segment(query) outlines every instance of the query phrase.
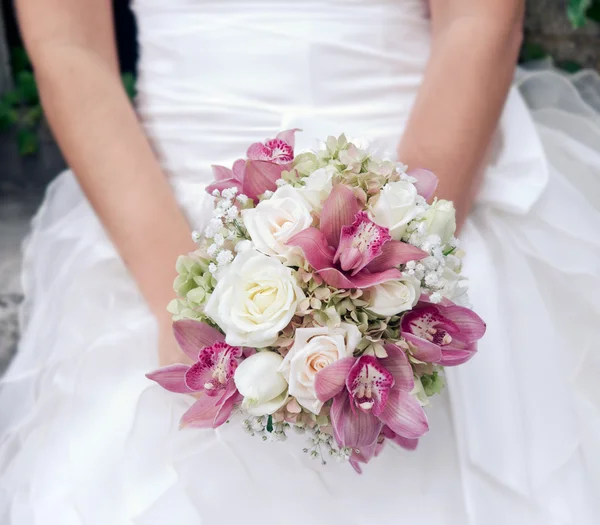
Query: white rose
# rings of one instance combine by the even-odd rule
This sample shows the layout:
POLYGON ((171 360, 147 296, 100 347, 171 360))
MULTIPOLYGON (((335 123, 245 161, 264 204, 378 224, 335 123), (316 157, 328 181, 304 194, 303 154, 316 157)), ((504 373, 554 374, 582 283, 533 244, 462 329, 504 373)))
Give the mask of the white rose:
POLYGON ((379 315, 389 317, 411 309, 415 306, 419 299, 420 295, 420 282, 414 276, 406 276, 399 280, 389 281, 376 285, 365 290, 365 297, 369 304, 366 308, 379 315))
POLYGON ((304 180, 305 185, 298 190, 314 211, 320 211, 322 208, 323 201, 327 198, 333 187, 333 177, 338 171, 332 166, 326 166, 316 170, 304 180))
POLYGON ((434 234, 440 237, 442 245, 446 244, 452 237, 456 230, 455 209, 452 201, 442 200, 438 200, 431 205, 425 216, 427 234, 432 235, 434 234))
POLYGON ((304 299, 304 294, 298 285, 291 269, 285 266, 277 259, 251 249, 239 254, 220 277, 217 285, 206 304, 205 313, 225 331, 227 343, 233 346, 245 346, 259 348, 271 345, 275 342, 281 330, 286 327, 295 313, 298 302, 304 299))
POLYGON ((289 384, 289 394, 295 397, 299 404, 318 416, 323 404, 317 397, 315 390, 315 379, 318 372, 339 359, 352 356, 353 352, 362 337, 357 327, 350 324, 342 323, 338 328, 330 329, 326 327, 300 328, 296 330, 294 343, 279 369, 289 384))
POLYGON ((284 358, 280 354, 270 351, 261 351, 245 359, 237 368, 234 375, 234 382, 243 399, 242 406, 250 415, 257 416, 272 414, 284 405, 287 399, 287 383, 278 370, 284 358))
POLYGON ((260 202, 255 208, 244 210, 242 216, 244 224, 256 248, 263 253, 276 257, 285 262, 294 262, 289 260, 295 248, 286 244, 294 235, 311 226, 313 220, 310 207, 295 188, 285 185, 276 190, 270 199, 260 202))
POLYGON ((418 214, 418 208, 416 204, 416 200, 418 195, 416 188, 413 184, 407 181, 397 181, 384 185, 377 200, 371 208, 371 217, 374 222, 390 230, 390 234, 394 240, 400 240, 405 232, 407 225, 418 214))

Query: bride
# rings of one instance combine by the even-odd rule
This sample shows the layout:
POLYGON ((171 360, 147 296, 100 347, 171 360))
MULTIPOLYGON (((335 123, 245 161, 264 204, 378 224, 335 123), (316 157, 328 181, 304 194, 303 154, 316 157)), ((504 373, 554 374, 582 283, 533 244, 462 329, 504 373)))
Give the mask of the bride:
POLYGON ((524 0, 262 0, 136 0, 141 52, 136 115, 120 85, 109 0, 17 0, 18 12, 48 118, 72 170, 57 177, 35 219, 25 250, 23 281, 26 294, 20 351, 0 385, 0 522, 9 525, 153 525, 165 523, 294 524, 589 525, 600 523, 597 505, 600 488, 600 360, 597 344, 600 279, 600 78, 590 72, 569 78, 547 68, 518 73, 512 89, 524 0), (377 141, 410 166, 429 168, 440 177, 439 195, 456 202, 474 308, 489 324, 477 356, 467 365, 447 372, 449 387, 428 411, 431 431, 413 453, 390 446, 358 476, 345 464, 318 465, 287 445, 266 444, 246 436, 236 420, 216 431, 178 430, 177 420, 193 400, 170 394, 145 378, 146 372, 184 358, 174 341, 165 307, 171 299, 176 256, 195 248, 189 232, 203 220, 197 213, 212 164, 231 164, 248 145, 289 127, 303 128, 298 140, 312 146, 314 138, 343 132, 377 141))

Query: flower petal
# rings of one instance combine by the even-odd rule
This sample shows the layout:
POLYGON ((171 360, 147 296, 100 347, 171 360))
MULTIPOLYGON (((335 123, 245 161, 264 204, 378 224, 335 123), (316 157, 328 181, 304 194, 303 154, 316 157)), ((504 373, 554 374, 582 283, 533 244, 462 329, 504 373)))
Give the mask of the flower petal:
POLYGON ((242 182, 232 178, 229 179, 216 181, 206 187, 205 190, 208 194, 212 194, 215 190, 222 192, 223 190, 235 187, 241 192, 242 186, 242 182))
POLYGON ((284 168, 283 166, 273 162, 260 160, 247 160, 245 169, 243 185, 243 193, 257 203, 258 197, 267 191, 273 191, 277 190, 276 181, 281 178, 281 174, 284 168))
POLYGON ((372 356, 364 355, 355 362, 347 377, 346 382, 347 388, 358 411, 366 411, 376 416, 380 415, 387 401, 389 393, 395 383, 394 375, 383 366, 383 362, 372 356))
POLYGON ((347 377, 356 360, 354 357, 347 357, 331 363, 316 374, 315 383, 315 389, 317 397, 320 401, 325 402, 332 398, 341 392, 345 385, 347 377))
POLYGON ((298 128, 292 128, 294 129, 290 129, 279 132, 276 136, 277 139, 280 139, 284 141, 292 147, 292 149, 294 148, 295 144, 295 132, 300 131, 302 130, 298 128))
POLYGON ((357 199, 351 189, 342 184, 336 184, 332 189, 328 197, 324 202, 320 220, 320 229, 325 236, 330 246, 337 247, 340 239, 342 227, 352 224, 356 215, 361 209, 357 199))
POLYGON ((233 179, 234 177, 232 170, 223 166, 216 165, 211 166, 213 174, 215 181, 223 181, 229 179, 233 179))
POLYGON ((180 428, 190 427, 193 428, 213 428, 215 419, 220 409, 220 405, 218 405, 215 398, 212 398, 205 395, 202 395, 183 415, 180 422, 180 428))
POLYGON ((415 169, 407 172, 407 175, 417 179, 417 180, 414 184, 417 189, 418 194, 422 196, 428 201, 433 196, 438 184, 438 179, 436 175, 430 171, 425 169, 415 169))
POLYGON ((222 400, 220 407, 217 413, 213 422, 213 428, 217 428, 223 424, 228 420, 235 405, 241 403, 242 397, 234 387, 233 390, 226 399, 222 400))
POLYGON ((205 323, 193 320, 186 319, 173 322, 173 328, 175 337, 181 349, 187 356, 196 361, 201 350, 205 347, 213 345, 216 342, 224 341, 225 337, 221 332, 205 323))
POLYGON ((346 276, 341 272, 334 268, 325 268, 317 272, 327 284, 335 288, 341 289, 366 288, 385 282, 402 278, 402 273, 397 269, 392 269, 382 272, 370 273, 363 270, 354 276, 346 276))
POLYGON ((385 407, 379 418, 385 424, 394 432, 399 435, 406 438, 413 439, 417 438, 425 434, 429 428, 426 414, 420 404, 411 394, 400 389, 393 388, 390 393, 385 407))
POLYGON ((458 348, 454 345, 451 344, 447 346, 442 347, 441 352, 442 356, 441 357, 440 364, 444 366, 456 366, 464 363, 471 359, 475 355, 477 348, 475 343, 471 343, 464 348, 458 348))
POLYGON ((194 391, 188 387, 185 380, 185 375, 191 366, 182 364, 174 364, 159 369, 153 372, 146 374, 146 378, 153 380, 166 390, 177 393, 189 393, 194 391))
POLYGON ((460 335, 454 336, 467 343, 472 343, 482 338, 486 330, 486 324, 477 314, 470 309, 453 304, 452 306, 442 307, 442 315, 458 326, 460 330, 460 335))
POLYGON ((384 426, 382 433, 386 438, 392 441, 401 447, 408 450, 416 450, 419 440, 417 439, 413 439, 405 438, 396 434, 388 427, 384 426))
POLYGON ((344 390, 335 397, 331 407, 330 418, 336 442, 341 446, 346 447, 359 448, 372 446, 376 441, 382 428, 382 424, 372 413, 359 410, 353 411, 351 408, 351 401, 347 391, 344 390))
POLYGON ((393 268, 412 260, 420 260, 427 256, 427 253, 412 245, 404 242, 391 240, 387 242, 382 246, 381 253, 370 262, 365 268, 372 272, 378 272, 393 268))
POLYGON ((412 355, 418 360, 429 363, 439 363, 442 357, 442 353, 439 346, 431 342, 416 336, 407 332, 401 332, 401 336, 410 344, 412 355))
POLYGON ((395 345, 391 344, 386 344, 384 347, 388 357, 380 360, 382 364, 393 376, 395 381, 394 388, 399 388, 410 393, 414 387, 414 376, 412 368, 404 351, 395 345))
POLYGON ((334 249, 328 245, 327 241, 322 232, 315 228, 310 227, 293 236, 286 244, 289 246, 296 246, 301 248, 307 261, 316 271, 324 268, 331 267, 333 263, 334 249))

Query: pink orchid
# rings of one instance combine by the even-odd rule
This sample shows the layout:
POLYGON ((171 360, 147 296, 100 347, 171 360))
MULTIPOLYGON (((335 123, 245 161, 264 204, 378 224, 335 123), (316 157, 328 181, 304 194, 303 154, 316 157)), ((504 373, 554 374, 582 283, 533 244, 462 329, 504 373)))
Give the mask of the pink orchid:
POLYGON ((352 448, 354 452, 350 460, 354 468, 360 472, 359 463, 366 463, 377 453, 380 435, 385 429, 411 443, 429 430, 426 414, 418 401, 411 393, 414 387, 413 370, 404 352, 392 343, 384 346, 388 356, 382 360, 372 356, 349 357, 339 360, 324 368, 316 375, 315 386, 317 396, 323 403, 333 398, 330 415, 334 437, 339 446, 352 448))
POLYGON ((426 362, 438 363, 444 366, 456 366, 469 360, 477 350, 477 342, 484 335, 486 328, 484 321, 470 309, 459 306, 446 299, 438 304, 432 304, 427 295, 422 295, 419 302, 414 309, 405 314, 401 322, 401 335, 410 345, 416 358, 426 362))
POLYGON ((282 171, 289 169, 294 158, 294 134, 296 129, 279 132, 275 139, 270 139, 263 143, 252 144, 247 151, 247 160, 239 159, 233 165, 232 169, 217 165, 213 166, 213 174, 216 181, 206 187, 206 191, 211 194, 215 190, 223 191, 225 189, 235 187, 241 193, 252 199, 256 202, 260 196, 267 191, 273 191, 277 190, 276 181, 281 178, 282 171))
POLYGON ((402 272, 396 267, 411 260, 419 260, 427 256, 425 252, 409 244, 392 240, 388 229, 375 224, 362 209, 351 189, 342 184, 336 184, 324 203, 320 221, 320 229, 312 227, 302 231, 290 239, 287 244, 301 248, 307 261, 323 279, 330 286, 340 289, 364 288, 402 277, 402 272))
POLYGON ((438 184, 438 179, 436 175, 430 171, 425 169, 414 169, 407 172, 407 175, 416 179, 415 186, 419 195, 428 200, 433 196, 438 184))
POLYGON ((200 393, 200 398, 182 415, 181 427, 216 428, 227 421, 235 404, 239 403, 242 398, 235 386, 233 376, 242 356, 242 348, 233 347, 225 343, 223 334, 205 323, 191 320, 181 320, 174 323, 174 334, 181 348, 186 355, 195 361, 194 365, 175 364, 161 368, 147 375, 148 378, 156 382, 167 390, 178 393, 200 393))

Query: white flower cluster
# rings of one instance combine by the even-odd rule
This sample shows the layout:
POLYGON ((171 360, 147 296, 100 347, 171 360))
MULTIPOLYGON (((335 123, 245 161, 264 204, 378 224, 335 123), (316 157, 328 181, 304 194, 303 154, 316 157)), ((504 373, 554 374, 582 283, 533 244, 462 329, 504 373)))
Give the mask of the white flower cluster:
POLYGON ((206 253, 214 262, 210 263, 209 270, 212 274, 216 273, 219 267, 223 267, 231 263, 235 257, 232 250, 239 241, 246 238, 245 230, 240 219, 240 206, 244 206, 248 201, 248 197, 242 194, 238 194, 237 188, 233 187, 222 191, 214 190, 212 194, 215 199, 215 204, 210 221, 204 230, 204 240, 197 232, 193 232, 193 240, 197 242, 204 241, 207 245, 206 253))

